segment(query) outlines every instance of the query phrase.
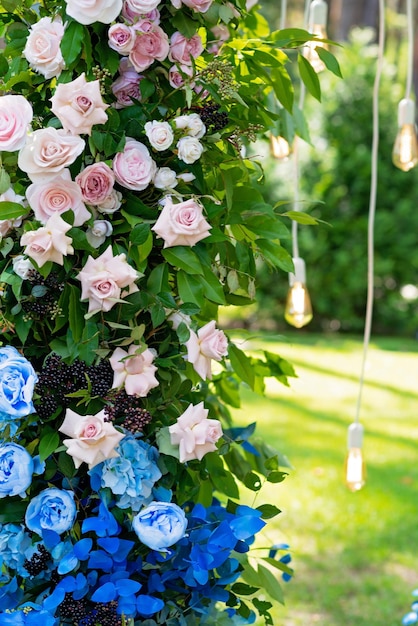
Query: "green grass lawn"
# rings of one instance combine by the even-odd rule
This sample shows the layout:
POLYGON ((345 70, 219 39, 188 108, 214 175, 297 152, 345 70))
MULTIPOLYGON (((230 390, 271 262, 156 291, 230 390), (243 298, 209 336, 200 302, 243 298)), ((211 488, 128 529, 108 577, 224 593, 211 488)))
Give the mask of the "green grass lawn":
POLYGON ((264 399, 246 392, 243 409, 235 412, 236 421, 242 425, 257 420, 259 433, 288 457, 293 466, 289 476, 282 484, 265 486, 256 503, 273 502, 283 511, 268 527, 267 538, 270 542, 285 541, 291 545, 295 577, 284 587, 286 606, 275 609, 275 626, 398 626, 410 605, 410 593, 418 583, 418 342, 399 339, 373 339, 368 354, 361 417, 365 430, 364 451, 367 467, 367 484, 360 492, 352 493, 344 486, 347 427, 354 420, 362 355, 362 339, 291 333, 286 341, 265 337, 262 342, 247 344, 251 349, 258 347, 267 348, 290 360, 297 370, 298 378, 292 379, 289 389, 270 379, 264 399))

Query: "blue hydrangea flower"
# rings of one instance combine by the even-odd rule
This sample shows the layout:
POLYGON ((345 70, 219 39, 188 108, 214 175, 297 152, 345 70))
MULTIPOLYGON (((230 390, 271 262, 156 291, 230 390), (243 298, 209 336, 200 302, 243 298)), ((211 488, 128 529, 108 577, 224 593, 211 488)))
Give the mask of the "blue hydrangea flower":
POLYGON ((26 550, 30 548, 32 544, 30 537, 25 531, 23 525, 7 524, 0 526, 0 571, 3 565, 23 576, 28 576, 28 572, 23 566, 26 556, 26 550))
POLYGON ((158 455, 157 449, 131 435, 127 435, 120 443, 117 449, 119 456, 115 458, 109 459, 91 469, 90 472, 92 489, 96 491, 108 487, 114 495, 117 506, 122 509, 131 508, 135 513, 154 499, 153 488, 155 483, 160 479, 162 475, 157 465, 158 455))
POLYGON ((11 435, 14 435, 17 430, 18 426, 17 420, 34 412, 34 407, 32 401, 34 386, 37 381, 37 377, 34 369, 28 360, 19 353, 18 350, 11 346, 5 346, 0 348, 0 428, 3 429, 9 424, 11 435))
POLYGON ((45 464, 39 464, 39 456, 34 460, 24 447, 12 442, 0 444, 0 498, 8 496, 19 495, 24 498, 26 494, 26 489, 31 485, 33 473, 42 473, 45 464))

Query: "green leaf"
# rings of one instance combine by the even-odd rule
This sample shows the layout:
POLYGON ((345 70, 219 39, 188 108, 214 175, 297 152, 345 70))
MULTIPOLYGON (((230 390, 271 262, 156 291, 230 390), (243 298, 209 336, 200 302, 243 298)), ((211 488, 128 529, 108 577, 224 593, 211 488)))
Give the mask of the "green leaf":
POLYGON ((257 510, 261 512, 262 516, 261 514, 262 519, 270 519, 276 516, 281 513, 280 509, 274 505, 270 504, 265 504, 257 507, 257 510))
POLYGON ((270 565, 283 572, 285 572, 290 575, 293 575, 294 572, 293 569, 286 564, 279 560, 272 558, 267 557, 263 557, 263 561, 264 561, 270 565))
POLYGON ((148 237, 150 232, 150 228, 149 224, 144 223, 140 224, 137 224, 133 229, 129 237, 130 242, 135 245, 141 245, 145 243, 148 237))
POLYGON ((171 442, 171 438, 168 427, 163 427, 158 430, 156 434, 156 439, 159 452, 162 454, 168 455, 179 459, 179 445, 174 446, 171 442))
POLYGON ((222 286, 217 278, 210 269, 203 267, 204 276, 200 278, 203 284, 204 293, 206 298, 218 304, 222 305, 226 303, 225 299, 225 295, 222 286))
POLYGON ((291 210, 280 214, 284 217, 287 217, 303 225, 317 225, 321 221, 314 217, 304 212, 291 210))
POLYGON ((258 239, 257 242, 258 247, 263 257, 273 265, 287 272, 293 272, 294 268, 292 258, 288 251, 279 244, 273 241, 258 239))
POLYGON ((240 583, 238 582, 233 585, 231 589, 232 592, 238 595, 251 595, 255 593, 259 590, 258 586, 256 587, 248 585, 244 583, 240 583))
POLYGON ((9 501, 8 502, 6 498, 6 503, 3 499, 0 515, 0 524, 12 523, 16 524, 21 520, 23 521, 25 517, 25 512, 27 507, 27 503, 25 500, 19 501, 9 501))
POLYGON ((177 283, 180 299, 184 302, 193 303, 201 307, 204 305, 205 300, 203 292, 203 285, 200 278, 194 275, 191 275, 181 270, 177 274, 177 283))
POLYGON ((69 323, 70 329, 72 333, 74 341, 78 343, 81 339, 85 323, 82 309, 80 305, 80 301, 81 295, 80 290, 75 285, 68 284, 67 288, 69 289, 69 323))
POLYGON ((271 483, 278 483, 283 482, 288 475, 286 472, 275 471, 271 471, 267 476, 267 481, 271 483))
POLYGON ((66 27, 63 38, 60 45, 62 54, 67 67, 73 64, 81 54, 83 47, 84 38, 90 37, 88 30, 81 24, 73 20, 71 20, 66 27))
POLYGON ((197 22, 189 17, 187 15, 184 11, 176 11, 175 15, 171 19, 171 23, 173 27, 186 37, 190 38, 196 33, 198 22, 197 22))
POLYGON ((249 385, 252 390, 254 387, 254 373, 251 360, 247 355, 234 344, 230 343, 228 349, 228 356, 232 367, 235 372, 240 379, 249 385))
POLYGON ((289 113, 292 113, 294 98, 294 92, 293 85, 287 70, 283 67, 276 67, 271 73, 271 81, 278 100, 289 113))
POLYGON ((39 452, 40 460, 43 461, 47 459, 60 445, 60 438, 57 432, 52 430, 48 428, 44 428, 40 441, 39 446, 39 452))
POLYGON ((203 274, 203 270, 199 258, 191 248, 186 246, 176 246, 172 248, 163 249, 162 253, 165 259, 173 266, 183 270, 190 274, 203 274))
POLYGON ((317 46, 316 51, 320 58, 329 70, 335 74, 338 78, 343 78, 341 71, 340 66, 336 57, 328 50, 321 46, 317 46))
POLYGON ((274 600, 284 605, 284 600, 283 593, 282 589, 277 579, 272 572, 261 564, 259 564, 258 567, 259 583, 265 592, 274 600))
POLYGON ((10 219, 14 219, 19 217, 23 215, 27 212, 27 209, 20 204, 14 202, 4 201, 0 203, 0 219, 3 220, 10 219))
POLYGON ((253 472, 249 472, 245 477, 243 482, 245 486, 249 489, 253 491, 258 491, 260 490, 262 486, 262 482, 260 478, 260 476, 253 472))
POLYGON ((321 100, 321 90, 319 81, 318 76, 312 66, 306 58, 302 54, 298 54, 298 64, 300 76, 307 89, 311 95, 319 101, 321 100))
MULTIPOLYGON (((0 168, 0 194, 4 193, 9 189, 10 185, 10 177, 4 168, 0 168)), ((0 74, 1 76, 1 71, 0 74)))
POLYGON ((169 278, 168 267, 166 263, 161 263, 152 270, 148 278, 147 283, 147 287, 151 293, 156 294, 169 291, 169 286, 168 282, 169 278))

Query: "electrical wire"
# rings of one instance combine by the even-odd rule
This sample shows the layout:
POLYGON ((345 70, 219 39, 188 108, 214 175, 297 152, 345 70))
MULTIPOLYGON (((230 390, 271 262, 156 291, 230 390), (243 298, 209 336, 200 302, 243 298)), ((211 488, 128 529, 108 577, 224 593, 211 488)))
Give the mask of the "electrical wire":
POLYGON ((371 332, 373 312, 374 288, 374 229, 376 206, 378 171, 379 122, 379 91, 384 59, 385 21, 384 17, 385 9, 384 0, 379 0, 379 37, 378 46, 377 65, 373 91, 373 131, 371 161, 371 182, 369 206, 367 250, 368 261, 367 278, 367 295, 363 347, 363 351, 358 394, 355 417, 355 423, 359 423, 363 389, 364 385, 366 364, 371 332))
POLYGON ((414 58, 414 32, 413 15, 413 11, 412 0, 407 0, 406 7, 408 45, 407 76, 405 98, 410 99, 411 95, 412 87, 413 76, 414 58))
POLYGON ((283 30, 285 27, 286 22, 287 6, 287 0, 281 0, 280 20, 279 26, 279 30, 283 30))

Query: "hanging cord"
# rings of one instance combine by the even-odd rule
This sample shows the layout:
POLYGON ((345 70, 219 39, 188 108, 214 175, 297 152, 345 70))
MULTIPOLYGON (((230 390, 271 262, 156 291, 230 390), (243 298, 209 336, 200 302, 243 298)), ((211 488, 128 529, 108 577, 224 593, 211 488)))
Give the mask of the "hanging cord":
POLYGON ((286 22, 287 6, 287 0, 281 0, 281 6, 280 17, 279 30, 283 30, 285 27, 286 22))
POLYGON ((373 310, 374 282, 374 228, 376 205, 378 170, 379 123, 379 93, 380 83, 383 65, 385 29, 384 9, 385 11, 384 0, 379 0, 379 34, 377 66, 373 90, 373 132, 371 162, 371 184, 369 206, 368 233, 368 240, 367 247, 368 251, 367 296, 363 349, 363 353, 358 395, 355 418, 355 423, 359 423, 360 412, 365 375, 365 368, 370 340, 373 310))
POLYGON ((407 26, 408 46, 407 76, 405 98, 410 99, 411 95, 413 78, 414 56, 414 34, 413 13, 412 0, 407 0, 406 7, 407 26))

